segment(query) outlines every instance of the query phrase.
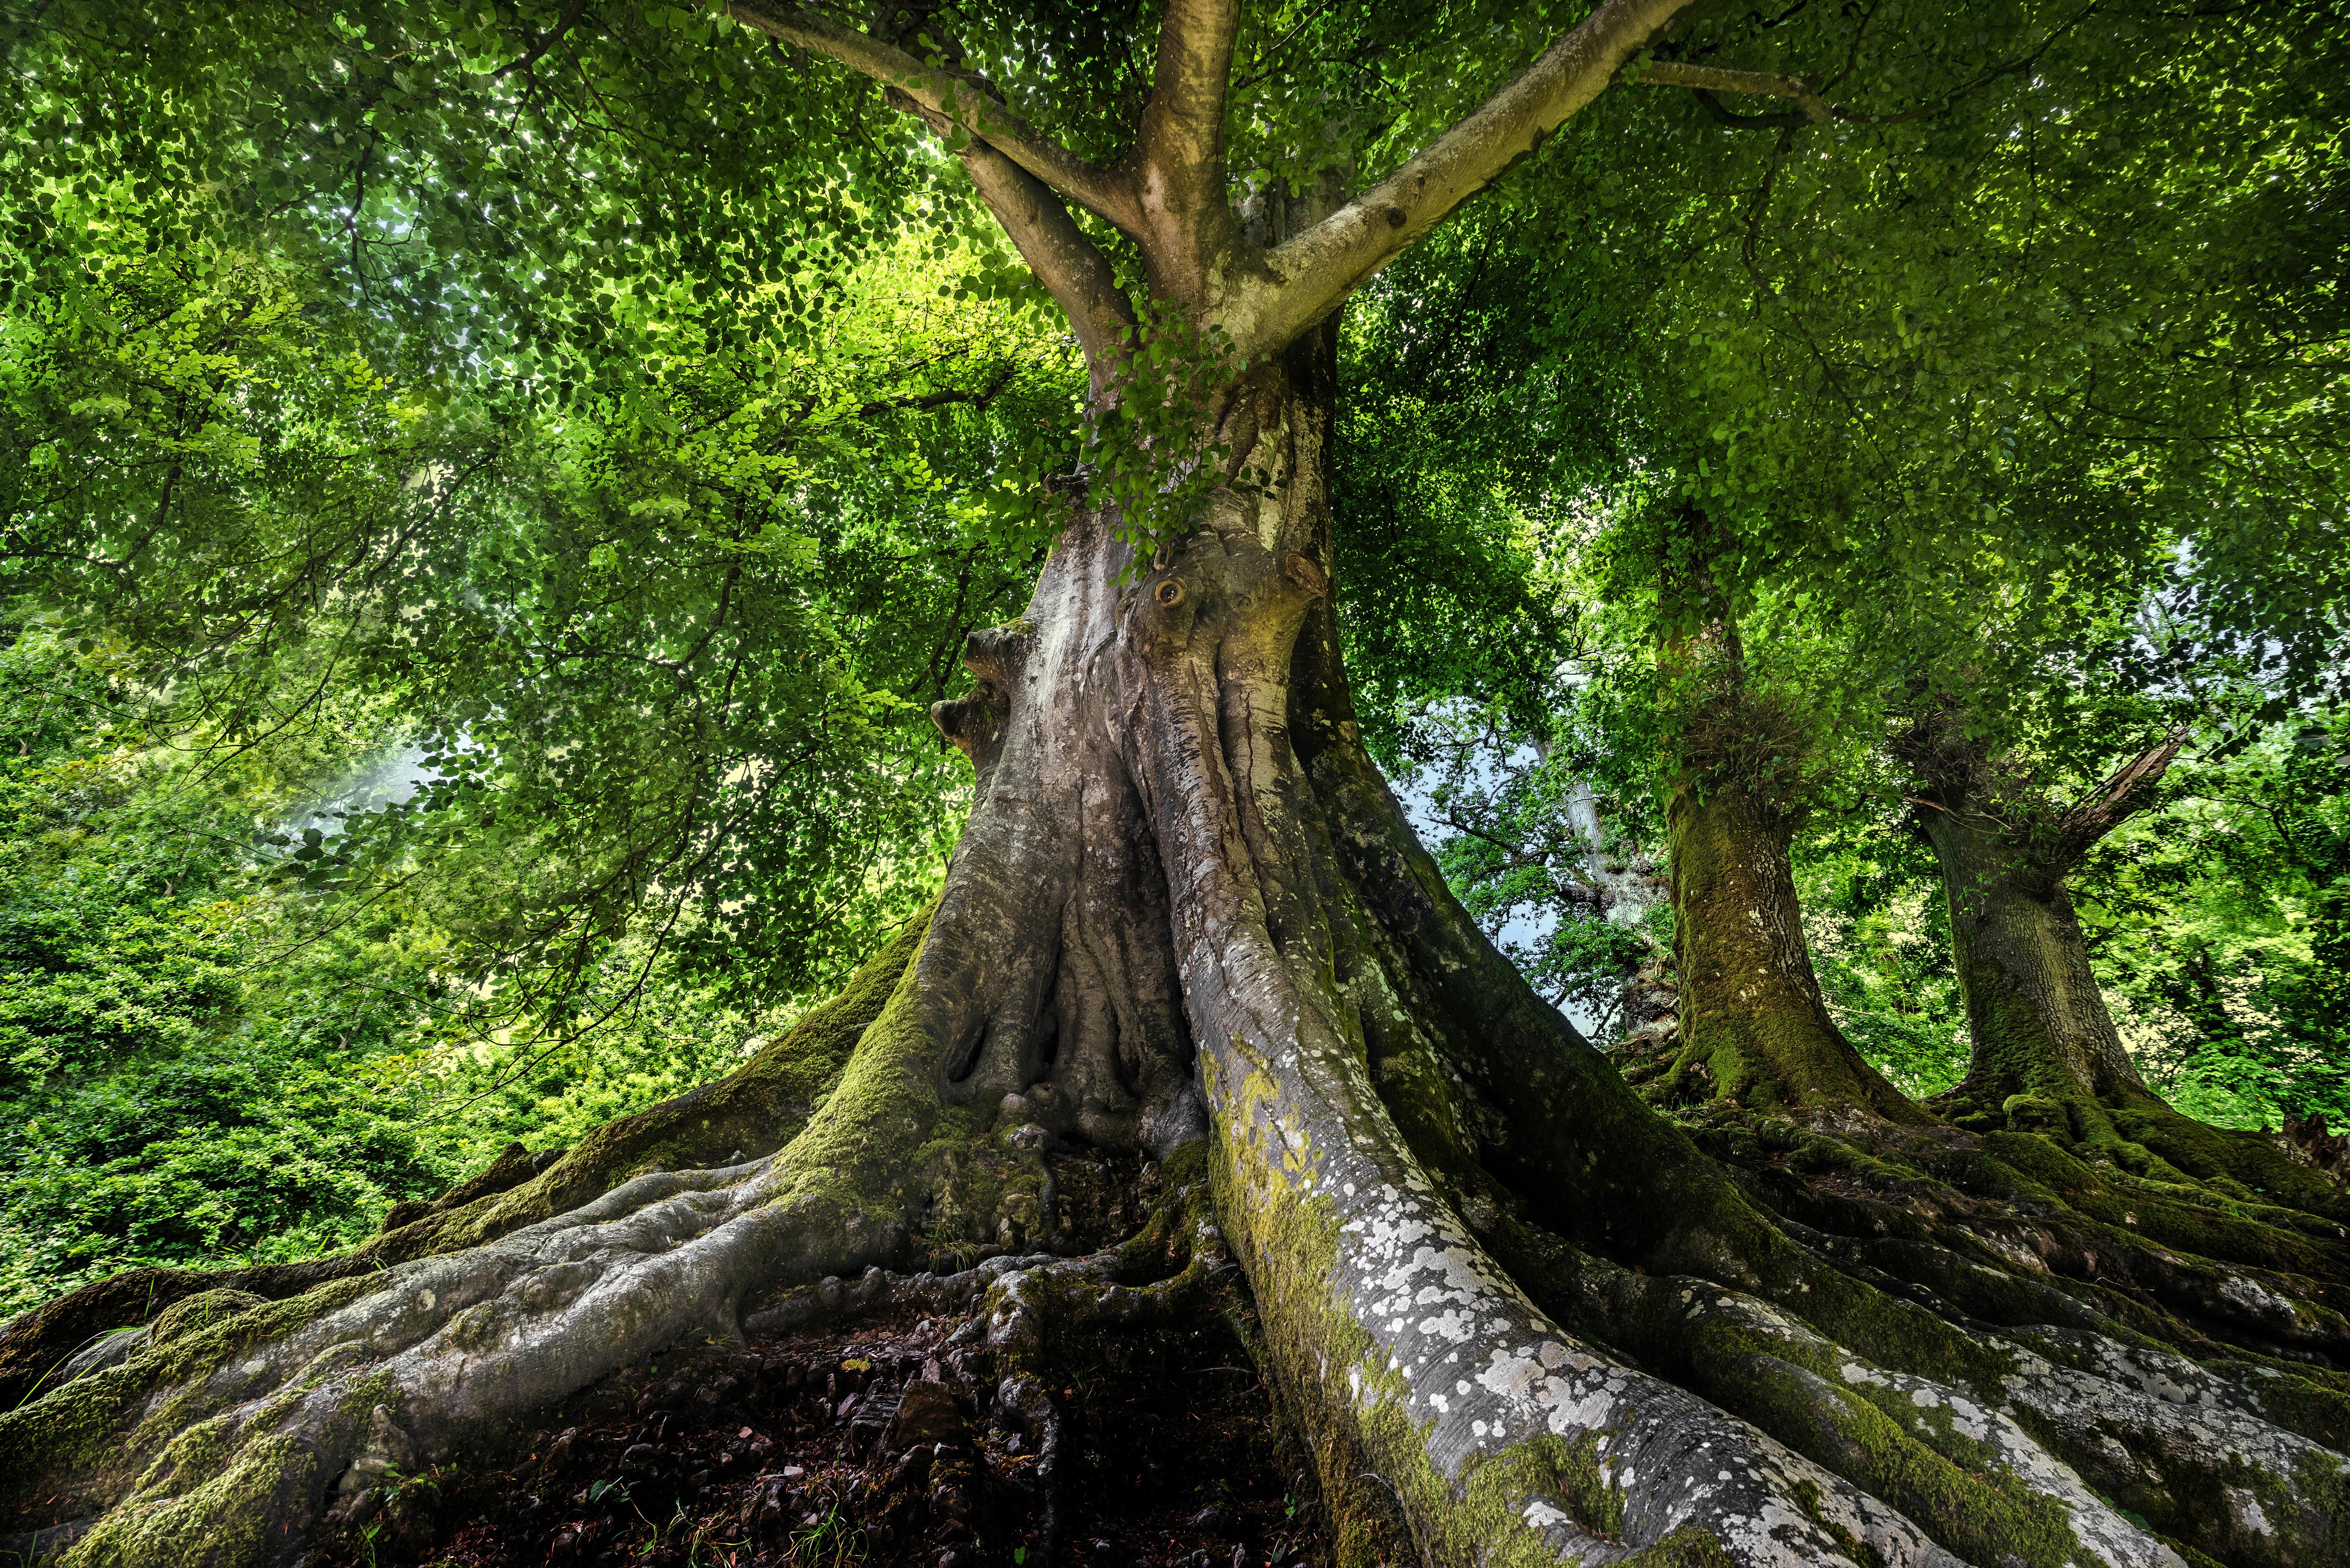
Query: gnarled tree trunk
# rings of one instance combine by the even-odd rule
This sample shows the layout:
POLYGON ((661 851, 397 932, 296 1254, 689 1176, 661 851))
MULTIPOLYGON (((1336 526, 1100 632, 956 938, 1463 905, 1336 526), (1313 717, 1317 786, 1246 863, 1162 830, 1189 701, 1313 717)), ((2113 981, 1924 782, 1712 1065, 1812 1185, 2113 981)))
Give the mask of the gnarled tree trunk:
MULTIPOLYGON (((1051 1136, 1205 1159, 1216 1212, 1253 1290, 1273 1372, 1324 1473, 1345 1561, 1721 1561, 1741 1563, 2176 1562, 2111 1496, 2168 1532, 2245 1562, 2321 1562, 2341 1539, 2325 1491, 2341 1461, 2306 1433, 2330 1416, 2321 1386, 2305 1411, 2123 1335, 2072 1297, 2019 1282, 1993 1334, 1873 1286, 1899 1254, 1794 1239, 1630 1091, 1502 961, 1449 896, 1357 742, 1328 604, 1328 337, 1320 335, 1231 389, 1210 413, 1235 459, 1274 477, 1267 493, 1218 492, 1200 529, 1151 562, 1135 562, 1098 511, 1072 522, 1022 621, 972 637, 979 692, 937 715, 979 770, 974 814, 918 953, 884 959, 899 971, 823 1105, 785 1147, 733 1166, 635 1174, 587 1202, 482 1242, 270 1301, 194 1296, 143 1331, 123 1355, 0 1418, 7 1508, 73 1563, 291 1562, 326 1503, 399 1468, 496 1442, 512 1419, 684 1337, 758 1333, 780 1291, 871 1265, 901 1268, 962 1245, 1016 1252, 1055 1231, 1054 1191, 1038 1151, 1051 1136), (2196 1513, 2194 1487, 2260 1486, 2262 1528, 2196 1513), (2181 1407, 2149 1388, 2202 1389, 2181 1407)), ((785 1129, 748 1096, 699 1137, 759 1149, 785 1129)), ((1036 1262, 994 1276, 991 1324, 1010 1324, 1053 1275, 1036 1262)), ((1008 1376, 1000 1400, 1050 1429, 1050 1390, 1008 1376)), ((473 1206, 525 1216, 561 1166, 473 1206)), ((1928 1245, 1909 1263, 1935 1279, 1985 1267, 1928 1245)))

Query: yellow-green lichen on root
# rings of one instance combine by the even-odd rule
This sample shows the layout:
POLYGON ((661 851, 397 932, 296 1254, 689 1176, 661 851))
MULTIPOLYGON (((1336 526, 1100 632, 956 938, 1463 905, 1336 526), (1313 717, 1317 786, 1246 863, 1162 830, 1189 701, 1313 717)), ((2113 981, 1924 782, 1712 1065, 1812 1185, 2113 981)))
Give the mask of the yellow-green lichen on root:
POLYGON ((329 1280, 368 1274, 404 1262, 464 1251, 582 1205, 645 1170, 730 1163, 736 1155, 765 1154, 793 1134, 832 1084, 857 1039, 893 992, 927 927, 927 909, 858 971, 838 996, 815 1009, 728 1077, 598 1130, 536 1176, 444 1210, 429 1204, 424 1217, 337 1256, 229 1272, 222 1276, 179 1269, 136 1269, 71 1293, 19 1321, 0 1355, 0 1376, 18 1402, 41 1391, 60 1365, 98 1334, 146 1321, 157 1308, 213 1289, 232 1287, 279 1299, 329 1280))
POLYGON ((2064 1106, 2052 1097, 2017 1093, 2002 1103, 2001 1113, 2007 1127, 2016 1132, 2037 1132, 2071 1137, 2064 1106))
POLYGON ((157 1317, 150 1332, 149 1344, 163 1345, 256 1306, 264 1304, 265 1298, 250 1293, 230 1289, 202 1292, 174 1303, 157 1317))
POLYGON ((385 1259, 400 1261, 463 1251, 577 1207, 635 1176, 650 1171, 715 1166, 771 1152, 795 1135, 837 1086, 858 1044, 887 1008, 913 964, 936 903, 914 917, 854 973, 838 994, 817 1005, 723 1078, 592 1131, 551 1167, 528 1181, 448 1213, 431 1217, 371 1244, 385 1259))
MULTIPOLYGON (((933 1074, 936 1052, 926 1025, 919 978, 920 941, 918 938, 900 963, 887 1001, 861 1033, 829 1095, 778 1158, 778 1167, 792 1173, 770 1201, 787 1204, 820 1200, 849 1206, 878 1199, 902 1203, 911 1190, 926 1187, 931 1172, 911 1168, 923 1150, 939 1150, 948 1108, 939 1097, 933 1074)), ((967 1124, 952 1130, 968 1134, 976 1127, 967 1124)))
POLYGON ((136 1499, 112 1510, 57 1561, 59 1568, 256 1568, 280 1555, 280 1533, 308 1518, 325 1483, 309 1448, 274 1434, 244 1441, 226 1465, 192 1489, 176 1495, 136 1499))
POLYGON ((247 1306, 143 1347, 124 1362, 51 1390, 38 1400, 0 1415, 0 1504, 13 1513, 46 1515, 44 1522, 57 1522, 105 1507, 205 1407, 212 1376, 255 1348, 387 1287, 392 1281, 389 1272, 347 1277, 287 1300, 247 1306))

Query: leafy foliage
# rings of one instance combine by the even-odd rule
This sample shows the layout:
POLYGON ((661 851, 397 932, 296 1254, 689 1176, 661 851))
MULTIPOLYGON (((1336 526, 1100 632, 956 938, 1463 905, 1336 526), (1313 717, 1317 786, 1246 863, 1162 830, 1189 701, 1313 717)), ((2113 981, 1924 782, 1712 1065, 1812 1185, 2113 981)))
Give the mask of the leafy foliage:
POLYGON ((2189 763, 2172 783, 2173 803, 2160 817, 2126 826, 2084 871, 2084 917, 2132 1048, 2162 1090, 2189 1112, 2225 1125, 2272 1125, 2275 1107, 2324 1111, 2334 1126, 2350 1120, 2350 795, 2344 791, 2350 727, 2339 708, 2272 732, 2233 754, 2189 763))

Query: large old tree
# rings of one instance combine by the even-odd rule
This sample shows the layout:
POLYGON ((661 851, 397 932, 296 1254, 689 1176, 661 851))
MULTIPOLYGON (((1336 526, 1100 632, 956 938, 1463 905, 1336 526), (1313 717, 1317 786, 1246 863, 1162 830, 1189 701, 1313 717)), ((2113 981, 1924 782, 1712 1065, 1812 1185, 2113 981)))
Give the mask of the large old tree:
MULTIPOLYGON (((1173 1310, 1229 1256, 1244 1272, 1284 1410, 1316 1459, 1347 1561, 1937 1563, 2327 1563, 2350 1550, 2350 1341, 2340 1198, 2261 1138, 2133 1121, 2135 1170, 2033 1122, 1966 1132, 1905 1101, 1842 1044, 1805 982, 1779 820, 1692 774, 1676 830, 1714 858, 1682 913, 1711 966, 1683 996, 1726 1039, 1760 986, 1759 1030, 1800 1013, 1802 1083, 1687 1133, 1649 1107, 1494 950, 1454 901, 1365 751, 1340 653, 1346 519, 1333 515, 1336 318, 1351 293, 1607 95, 1702 105, 1727 134, 1929 119, 2078 25, 2019 7, 1960 18, 1686 19, 1683 0, 1609 0, 1585 15, 1467 7, 1365 20, 1196 0, 1119 11, 882 5, 868 19, 738 0, 724 25, 654 6, 285 8, 288 74, 319 58, 316 101, 260 75, 313 131, 357 95, 346 166, 396 186, 460 117, 575 91, 621 140, 705 142, 722 199, 666 211, 658 181, 615 186, 646 209, 626 244, 731 268, 767 227, 896 222, 830 192, 944 148, 1063 314, 1085 358, 1091 442, 1024 615, 969 636, 971 693, 931 712, 976 772, 976 799, 933 913, 733 1076, 601 1130, 541 1170, 514 1169, 344 1258, 218 1276, 160 1273, 84 1291, 13 1325, 0 1345, 24 1402, 0 1419, 0 1490, 26 1548, 77 1563, 291 1562, 328 1505, 395 1467, 467 1452, 545 1406, 681 1339, 758 1333, 789 1293, 832 1276, 980 1302, 1007 1372, 996 1398, 1055 1461, 1061 1410, 1043 1370, 1055 1334, 1173 1310), (1056 1199, 1042 1152, 1055 1139, 1148 1153, 1182 1180, 1147 1246, 1072 1260, 1037 1254, 1056 1199), (957 1242, 1002 1253, 952 1282, 893 1277, 957 1242), (868 82, 932 140, 876 132, 868 82), (477 97, 434 107, 432 69, 477 97)), ((409 231, 471 258, 432 275, 448 311, 596 274, 595 247, 534 249, 532 223, 594 206, 597 173, 516 174, 531 153, 447 161, 446 211, 419 205, 409 231)), ((131 51, 237 29, 234 9, 120 35, 131 51)), ((1700 618, 1676 658, 1735 632, 1700 618)), ((57 24, 98 37, 102 5, 57 24)))

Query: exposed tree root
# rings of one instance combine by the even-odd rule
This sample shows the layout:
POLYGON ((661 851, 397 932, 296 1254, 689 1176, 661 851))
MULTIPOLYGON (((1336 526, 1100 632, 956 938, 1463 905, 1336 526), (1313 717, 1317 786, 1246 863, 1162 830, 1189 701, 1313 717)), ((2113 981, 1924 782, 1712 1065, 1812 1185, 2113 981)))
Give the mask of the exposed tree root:
MULTIPOLYGON (((0 1407, 14 1407, 59 1376, 90 1368, 68 1364, 117 1329, 146 1323, 172 1304, 208 1292, 234 1291, 276 1302, 421 1258, 460 1251, 561 1215, 643 1172, 733 1163, 774 1152, 798 1132, 837 1079, 851 1050, 888 1001, 920 943, 925 922, 918 918, 868 961, 838 995, 815 1009, 727 1077, 598 1128, 567 1151, 532 1158, 521 1171, 511 1156, 351 1252, 295 1263, 216 1271, 151 1268, 126 1271, 45 1304, 0 1327, 0 1407)), ((117 1360, 131 1347, 120 1340, 108 1352, 117 1360)))
POLYGON ((781 1154, 735 1166, 635 1176, 589 1201, 466 1250, 353 1273, 277 1303, 212 1297, 225 1313, 188 1316, 200 1294, 160 1318, 130 1354, 0 1417, 0 1503, 81 1563, 265 1562, 292 1555, 330 1491, 358 1490, 385 1472, 493 1439, 507 1422, 686 1336, 739 1337, 741 1304, 773 1285, 858 1269, 902 1251, 908 1235, 902 1205, 889 1201, 943 1116, 929 1085, 906 943, 882 989, 893 1000, 865 1027, 857 1059, 823 1110, 781 1154))
MULTIPOLYGON (((2319 1239, 2267 1235, 2268 1249, 2299 1253, 2314 1273, 2296 1276, 2177 1254, 2125 1228, 2095 1225, 2044 1186, 2036 1201, 1971 1195, 1956 1179, 1989 1185, 2019 1157, 1985 1155, 1972 1135, 1945 1134, 1918 1146, 1869 1123, 1867 1138, 1715 1109, 1699 1131, 1752 1177, 1751 1190, 1786 1215, 1782 1226, 1846 1282, 1840 1290, 1815 1272, 1751 1295, 1706 1280, 1633 1274, 1507 1218, 1487 1241, 1565 1321, 1669 1374, 1892 1503, 1970 1560, 2057 1562, 2084 1548, 2107 1562, 2173 1563, 2179 1546, 2230 1562, 2332 1562, 2350 1539, 2341 1453, 2350 1431, 2350 1380, 2341 1373, 2334 1314, 2313 1299, 2338 1289, 2340 1261, 2319 1239), (2087 1247, 2106 1255, 2104 1280, 2070 1279, 2059 1270, 2087 1247), (1838 1190, 1817 1201, 1807 1178, 1838 1190), (1918 1162, 1895 1164, 1901 1143, 1918 1162)), ((2066 1156, 2075 1197, 2096 1179, 2066 1156)))
MULTIPOLYGON (((965 1321, 945 1339, 938 1360, 958 1380, 986 1368, 994 1389, 978 1400, 1024 1439, 1024 1486, 1032 1508, 1024 1560, 1054 1562, 1062 1546, 1070 1423, 1061 1393, 1072 1365, 1098 1351, 1102 1334, 1174 1330, 1217 1317, 1245 1338, 1249 1324, 1244 1292, 1211 1214, 1201 1152, 1196 1146, 1179 1156, 1159 1182, 1164 1195, 1138 1232, 1115 1245, 1073 1258, 1046 1253, 1000 1256, 952 1273, 902 1273, 873 1266, 854 1281, 835 1277, 788 1291, 743 1316, 745 1332, 760 1339, 881 1314, 965 1321)), ((954 1456, 931 1454, 914 1441, 924 1423, 951 1417, 930 1408, 940 1401, 910 1383, 885 1406, 867 1397, 877 1455, 893 1455, 888 1474, 873 1479, 880 1498, 914 1481, 931 1481, 952 1493, 954 1456)), ((334 1523, 347 1530, 372 1516, 378 1499, 371 1490, 337 1508, 334 1523)), ((949 1496, 941 1515, 951 1524, 956 1506, 949 1496)))
MULTIPOLYGON (((536 1568, 616 1557, 656 1568, 729 1561, 747 1568, 858 1558, 877 1568, 934 1568, 945 1557, 964 1564, 1040 1560, 1043 1504, 1033 1435, 995 1399, 1002 1362, 985 1345, 985 1320, 929 1311, 906 1288, 917 1275, 871 1273, 827 1291, 836 1304, 777 1336, 673 1351, 555 1407, 504 1456, 485 1453, 345 1498, 318 1544, 318 1567, 536 1568)), ((1202 1296, 1169 1326, 1060 1336, 1047 1378, 1065 1415, 1064 1556, 1087 1567, 1224 1568, 1243 1543, 1250 1564, 1315 1563, 1317 1506, 1302 1455, 1284 1449, 1259 1380, 1202 1296)), ((1036 1254, 986 1272, 1063 1261, 1036 1254)))

